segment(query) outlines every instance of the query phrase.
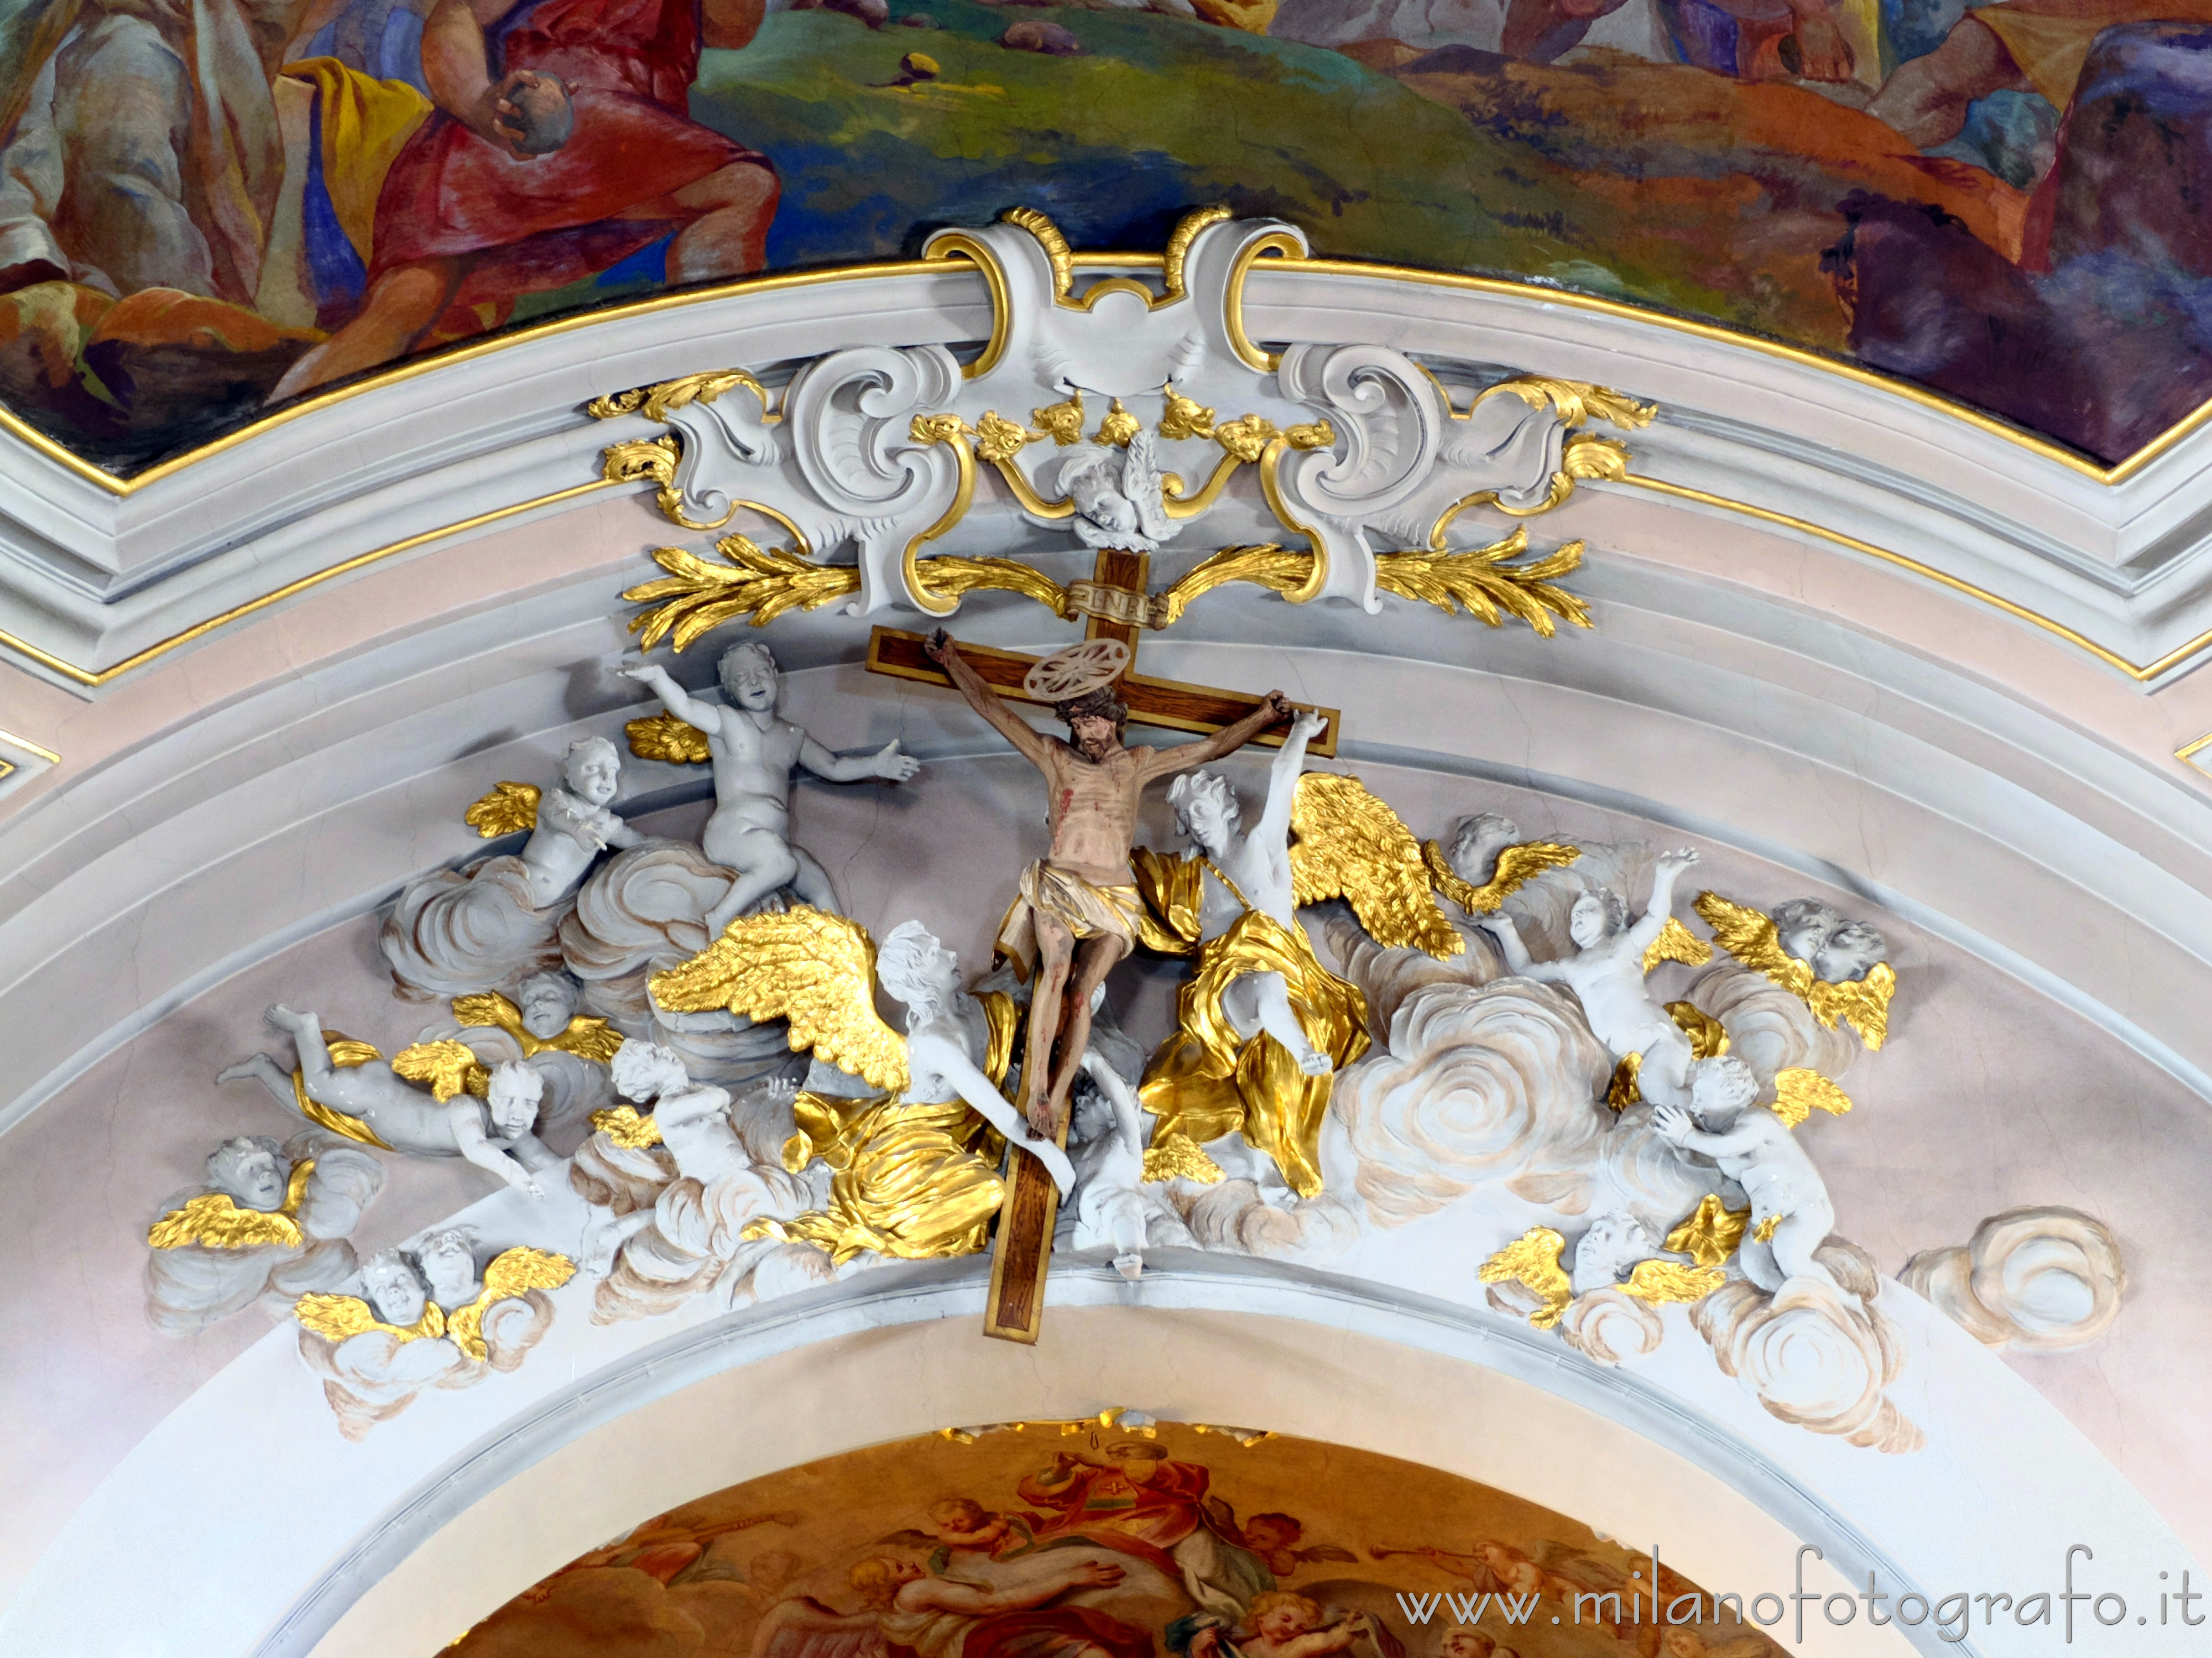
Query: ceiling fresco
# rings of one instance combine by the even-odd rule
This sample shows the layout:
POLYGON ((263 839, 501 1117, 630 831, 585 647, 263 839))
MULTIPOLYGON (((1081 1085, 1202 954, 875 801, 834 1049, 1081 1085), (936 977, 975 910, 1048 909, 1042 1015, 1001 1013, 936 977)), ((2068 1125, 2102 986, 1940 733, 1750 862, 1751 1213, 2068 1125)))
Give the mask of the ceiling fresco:
POLYGON ((931 230, 1027 205, 1048 211, 1079 247, 1158 247, 1182 211, 1212 202, 1304 228, 1317 254, 1514 278, 1695 319, 1899 376, 2108 463, 2139 451, 2212 395, 2211 247, 2193 210, 2207 123, 2205 0, 1168 0, 1049 8, 956 0, 845 0, 763 15, 755 0, 9 0, 0 9, 0 405, 70 452, 125 476, 316 392, 505 329, 750 275, 915 255, 931 230))
POLYGON ((1005 1658, 1775 1658, 1781 1649, 1732 1608, 1657 1560, 1664 1613, 1651 1605, 1654 1561, 1565 1516, 1485 1485, 1396 1459, 1309 1440, 1163 1423, 1110 1411, 1097 1421, 998 1425, 883 1444, 736 1485, 649 1519, 539 1582, 471 1629, 448 1649, 465 1658, 654 1658, 726 1654, 776 1658, 906 1658, 908 1654, 1005 1658))

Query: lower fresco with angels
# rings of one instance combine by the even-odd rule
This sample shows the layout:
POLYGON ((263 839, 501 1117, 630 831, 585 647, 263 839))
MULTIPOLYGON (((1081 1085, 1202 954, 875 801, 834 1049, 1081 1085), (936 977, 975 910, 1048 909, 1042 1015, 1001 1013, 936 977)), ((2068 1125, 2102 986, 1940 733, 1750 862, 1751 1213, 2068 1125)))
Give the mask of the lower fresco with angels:
MULTIPOLYGON (((1147 1260, 1180 1249, 1272 1257, 1352 1272, 1390 1234, 1432 1239, 1422 1282, 1603 1365, 1692 1343, 1772 1418, 1877 1453, 1911 1453, 1924 1436, 1891 1395, 1908 1350, 1883 1303, 1902 1291, 1851 1242, 1812 1151, 1881 1088, 1887 1051, 1912 1040, 1913 991, 1881 929, 1820 899, 1701 888, 1695 851, 1526 835, 1468 784, 1431 780, 1433 820, 1413 823, 1326 749, 1329 715, 1271 694, 1246 695, 1194 744, 1124 744, 1125 657, 1098 639, 1016 668, 1012 688, 1059 713, 1066 739, 1033 729, 952 640, 923 641, 945 714, 994 725, 1020 756, 921 768, 898 742, 841 756, 781 712, 787 687, 768 647, 750 639, 720 651, 715 693, 687 689, 658 665, 630 671, 653 697, 629 725, 631 753, 708 770, 714 799, 696 830, 653 834, 617 813, 625 760, 611 741, 584 738, 544 783, 498 780, 465 813, 478 833, 513 848, 414 882, 385 914, 380 943, 404 1028, 341 1035, 306 1008, 270 1008, 270 1045, 222 1072, 247 1131, 212 1151, 204 1180, 156 1206, 148 1236, 149 1309, 161 1329, 187 1335, 259 1301, 295 1325, 301 1358, 348 1437, 520 1366, 556 1318, 614 1325, 735 1309, 917 1260, 994 1253, 988 1334, 1036 1339, 1050 1262, 1108 1267, 1141 1287, 1147 1260), (963 832, 955 872, 885 823, 894 878, 855 906, 849 861, 833 874, 793 815, 797 774, 814 789, 894 801, 933 786, 989 805, 1004 829, 963 832), (349 1239, 394 1160, 448 1159, 520 1198, 362 1260, 349 1239), (928 870, 991 909, 962 925, 990 943, 963 962, 917 914, 942 912, 928 870), (1130 974, 1173 979, 1173 1012, 1131 1013, 1130 974)), ((1905 1268, 1904 1280, 1990 1345, 2058 1348, 2093 1339, 2116 1316, 2124 1276, 2112 1233, 2072 1209, 2012 1209, 1905 1268)))
POLYGON ((1696 1583, 1557 1513, 1475 1482, 1368 1452, 1243 1430, 1200 1429, 1111 1411, 1091 1422, 994 1425, 870 1448, 734 1485, 647 1520, 524 1591, 453 1643, 465 1658, 659 1658, 721 1653, 771 1658, 1768 1658, 1782 1650, 1741 1616, 1742 1593, 1696 1583))

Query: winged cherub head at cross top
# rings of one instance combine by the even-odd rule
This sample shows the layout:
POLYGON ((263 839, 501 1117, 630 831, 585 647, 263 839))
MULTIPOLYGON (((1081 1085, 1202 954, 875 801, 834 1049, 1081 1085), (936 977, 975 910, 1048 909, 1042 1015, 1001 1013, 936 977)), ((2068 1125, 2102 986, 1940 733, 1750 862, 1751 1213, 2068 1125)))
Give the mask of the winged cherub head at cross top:
POLYGON ((1098 444, 1085 445, 1060 465, 1057 483, 1073 507, 1073 528, 1087 546, 1150 552, 1175 534, 1179 525, 1165 511, 1161 468, 1151 434, 1140 431, 1130 439, 1125 450, 1098 444))
POLYGON ((276 1139, 266 1136, 239 1137, 224 1142, 205 1161, 206 1182, 241 1208, 271 1213, 284 1206, 291 1169, 276 1139))

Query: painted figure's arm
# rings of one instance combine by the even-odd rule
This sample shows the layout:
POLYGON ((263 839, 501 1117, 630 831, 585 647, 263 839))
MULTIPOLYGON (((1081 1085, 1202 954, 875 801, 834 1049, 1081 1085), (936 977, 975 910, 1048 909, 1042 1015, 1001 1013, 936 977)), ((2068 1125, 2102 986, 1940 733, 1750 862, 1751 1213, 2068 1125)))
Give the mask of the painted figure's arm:
POLYGON ((909 1035, 911 1066, 915 1072, 934 1072, 951 1083, 966 1102, 1010 1141, 1042 1161, 1064 1198, 1075 1184, 1073 1169, 1065 1151, 1050 1140, 1039 1137, 956 1042, 926 1029, 909 1035))
POLYGON ((712 733, 720 731, 720 711, 715 706, 691 697, 658 665, 649 664, 622 670, 624 676, 637 680, 653 690, 667 711, 683 722, 702 731, 712 733))
POLYGON ((1280 691, 1271 691, 1253 713, 1196 743, 1154 751, 1145 768, 1147 778, 1188 769, 1225 756, 1275 726, 1292 719, 1297 711, 1280 691))
POLYGON ((957 644, 942 628, 933 631, 924 647, 925 654, 941 667, 969 706, 1042 771, 1049 768, 1048 743, 997 695, 960 654, 957 644))
POLYGON ((765 9, 765 0, 705 0, 702 19, 702 44, 710 49, 738 50, 750 44, 760 28, 765 9))
POLYGON ((1091 1587, 1113 1587, 1121 1582, 1125 1573, 1120 1565, 1085 1560, 1040 1581, 997 1588, 946 1579, 922 1579, 906 1590, 915 1607, 973 1616, 988 1616, 1036 1609, 1068 1589, 1091 1587))
POLYGON ((480 136, 519 158, 523 153, 514 142, 523 131, 519 114, 490 76, 486 31, 513 9, 512 0, 439 0, 424 23, 421 50, 424 79, 436 105, 480 136))
POLYGON ((920 768, 921 762, 902 752, 900 741, 896 738, 872 754, 838 756, 811 736, 804 733, 798 762, 808 771, 828 780, 842 782, 880 779, 893 781, 908 781, 920 768))

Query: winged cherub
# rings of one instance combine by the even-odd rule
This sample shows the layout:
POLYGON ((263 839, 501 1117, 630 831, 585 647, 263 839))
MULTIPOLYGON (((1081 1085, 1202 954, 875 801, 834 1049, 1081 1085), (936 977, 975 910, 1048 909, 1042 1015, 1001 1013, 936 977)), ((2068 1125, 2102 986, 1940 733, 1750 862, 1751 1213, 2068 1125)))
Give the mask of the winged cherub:
POLYGON ((541 791, 533 786, 503 781, 470 809, 466 819, 486 835, 532 831, 520 854, 487 859, 459 872, 441 871, 409 884, 385 921, 379 942, 397 983, 414 996, 468 994, 561 964, 556 932, 567 901, 601 851, 638 845, 642 838, 608 809, 619 787, 620 756, 608 739, 592 736, 573 744, 563 758, 561 785, 541 791))
POLYGON ((1098 444, 1085 445, 1061 465, 1056 482, 1074 507, 1073 528, 1086 546, 1150 552, 1174 536, 1181 526, 1165 512, 1161 468, 1152 434, 1141 431, 1133 435, 1124 451, 1098 444))
POLYGON ((1424 856, 1437 889, 1473 917, 1494 913, 1504 899, 1549 869, 1568 865, 1580 858, 1580 848, 1559 843, 1522 841, 1519 825, 1500 814, 1483 813, 1464 817, 1453 824, 1443 845, 1433 840, 1424 844, 1424 856))
POLYGON ((1043 737, 1012 712, 962 657, 954 641, 941 628, 932 634, 924 648, 970 706, 1042 774, 1048 788, 1048 852, 1024 871, 999 937, 999 947, 1034 984, 1023 1077, 1025 1112, 1040 1133, 1058 1136, 1060 1118, 1089 1040, 1091 995, 1135 945, 1143 903, 1131 878, 1132 845, 1141 793, 1150 782, 1220 759, 1295 713, 1282 692, 1272 690, 1250 715, 1198 742, 1163 750, 1122 746, 1128 711, 1109 684, 1057 706, 1072 740, 1043 737))
MULTIPOLYGON (((277 1004, 267 1011, 267 1022, 293 1035, 300 1066, 289 1074, 272 1056, 261 1053, 219 1073, 218 1083, 249 1078, 260 1081, 283 1107, 300 1111, 309 1121, 365 1144, 410 1155, 462 1157, 534 1199, 544 1194, 536 1174, 560 1162, 533 1133, 544 1084, 541 1077, 524 1063, 508 1061, 490 1070, 483 1099, 454 1087, 426 1096, 367 1045, 326 1036, 318 1017, 277 1004)), ((466 1060, 469 1051, 458 1043, 431 1045, 454 1050, 455 1060, 466 1060)))
POLYGON ((1834 1228, 1835 1212, 1821 1176, 1786 1124, 1772 1111, 1754 1107, 1760 1085, 1748 1066, 1732 1054, 1698 1060, 1693 1069, 1688 1108, 1664 1103, 1655 1107, 1652 1123, 1662 1138, 1679 1147, 1711 1157, 1723 1174, 1741 1185, 1751 1200, 1753 1213, 1742 1246, 1745 1267, 1764 1290, 1778 1290, 1781 1281, 1765 1282, 1753 1242, 1765 1243, 1782 1278, 1806 1276, 1835 1283, 1814 1253, 1834 1228))
POLYGON ((685 1012, 722 1007, 758 1021, 787 1018, 791 1044, 859 1076, 878 1092, 855 1099, 800 1091, 793 1102, 797 1132, 783 1150, 784 1166, 795 1170, 820 1157, 833 1168, 827 1207, 786 1220, 766 1217, 748 1225, 746 1235, 814 1243, 841 1263, 864 1251, 907 1258, 954 1255, 978 1250, 1004 1196, 996 1136, 1039 1157, 1065 1194, 1073 1185, 1073 1168, 1058 1145, 1033 1133, 999 1090, 1012 1056, 1016 1012, 1011 998, 993 991, 979 998, 963 992, 957 958, 917 921, 903 922, 887 937, 879 959, 866 930, 843 917, 800 906, 784 913, 739 917, 702 953, 650 981, 658 1004, 685 1012), (873 1010, 876 980, 907 1011, 904 1036, 884 1024, 873 1010))
POLYGON ((1840 1020, 1852 1026, 1868 1049, 1878 1050, 1886 1040, 1887 1015, 1897 975, 1887 960, 1887 944, 1881 933, 1863 922, 1846 921, 1831 906, 1814 899, 1789 900, 1767 914, 1707 891, 1695 900, 1696 912, 1715 929, 1716 940, 1740 962, 1805 1001, 1823 1026, 1833 1030, 1840 1020))
POLYGON ((1644 914, 1629 924, 1626 900, 1606 888, 1589 888, 1577 898, 1570 913, 1568 930, 1577 953, 1553 962, 1533 962, 1511 916, 1503 911, 1481 917, 1479 923, 1497 939, 1511 973, 1542 982, 1565 984, 1577 993, 1592 1030, 1619 1061, 1640 1054, 1637 1083, 1644 1096, 1656 1103, 1683 1103, 1687 1098, 1688 1072, 1694 1057, 1689 1037, 1645 988, 1644 956, 1670 921, 1674 890, 1680 874, 1698 859, 1694 850, 1684 848, 1660 857, 1644 914))
POLYGON ((1139 1097, 1157 1117, 1152 1144, 1164 1149, 1177 1134, 1200 1146, 1235 1133, 1273 1162, 1285 1184, 1303 1198, 1322 1190, 1318 1140, 1334 1072, 1368 1048, 1365 1000, 1356 988, 1322 968, 1297 917, 1291 829, 1307 746, 1323 727, 1321 715, 1301 710, 1271 766, 1267 797, 1258 823, 1243 833, 1237 797, 1219 774, 1201 770, 1175 780, 1169 793, 1180 825, 1194 842, 1187 872, 1163 871, 1156 856, 1140 860, 1155 890, 1182 876, 1185 888, 1194 886, 1199 926, 1195 971, 1178 993, 1177 1029, 1149 1064, 1139 1097))
POLYGON ((690 697, 659 665, 648 664, 622 671, 652 689, 671 715, 706 735, 714 770, 717 805, 700 837, 702 850, 714 863, 736 872, 727 892, 703 918, 710 938, 781 888, 790 887, 803 903, 827 912, 840 908, 830 881, 816 859, 788 841, 792 773, 796 766, 831 781, 908 780, 921 763, 902 752, 896 738, 871 756, 836 756, 798 725, 777 717, 781 672, 769 650, 755 641, 729 646, 718 660, 717 670, 727 707, 690 697))

